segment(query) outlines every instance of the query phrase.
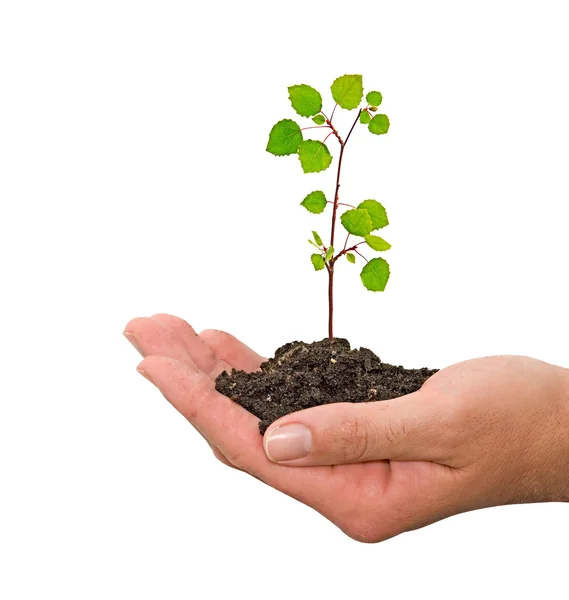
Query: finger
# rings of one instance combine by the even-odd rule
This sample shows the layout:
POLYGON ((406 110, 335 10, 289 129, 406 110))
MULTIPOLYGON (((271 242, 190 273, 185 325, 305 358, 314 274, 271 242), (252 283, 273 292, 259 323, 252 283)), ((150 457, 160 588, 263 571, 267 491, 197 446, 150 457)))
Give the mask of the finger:
POLYGON ((316 467, 312 469, 293 469, 275 464, 268 459, 263 449, 262 438, 259 434, 259 419, 225 396, 215 391, 214 382, 202 372, 182 362, 163 356, 147 356, 137 368, 153 383, 157 386, 170 403, 196 427, 226 458, 233 466, 250 474, 277 489, 323 512, 326 505, 325 498, 340 496, 343 488, 339 478, 335 490, 330 490, 332 467, 316 467))
POLYGON ((223 464, 234 469, 240 470, 231 463, 219 449, 210 442, 208 440, 208 444, 217 460, 223 464))
POLYGON ((130 321, 125 328, 124 335, 139 352, 142 356, 155 355, 167 356, 185 362, 191 366, 203 370, 212 377, 229 368, 228 364, 218 358, 213 350, 202 340, 197 335, 190 325, 181 319, 167 315, 156 315, 150 318, 136 318, 130 321))
POLYGON ((267 360, 232 335, 220 330, 209 329, 201 332, 199 335, 214 351, 218 357, 228 363, 231 367, 248 372, 252 372, 258 370, 262 362, 267 360))
POLYGON ((200 337, 188 322, 178 317, 163 313, 157 313, 150 318, 167 326, 173 331, 175 336, 184 346, 189 355, 191 356, 198 368, 214 378, 225 370, 231 369, 230 365, 218 355, 212 347, 208 344, 204 338, 200 337))
POLYGON ((453 428, 448 426, 448 416, 440 402, 419 391, 393 400, 361 403, 339 403, 315 407, 285 416, 271 425, 264 436, 264 447, 267 455, 272 461, 294 466, 333 465, 381 460, 418 461, 432 461, 446 464, 451 458, 453 428))
MULTIPOLYGON (((178 359, 193 369, 197 369, 197 366, 187 351, 184 345, 176 338, 174 334, 168 326, 155 320, 146 318, 138 318, 130 321, 123 333, 125 336, 139 352, 143 356, 157 354, 178 359)), ((214 455, 222 462, 230 464, 223 456, 203 433, 196 426, 196 429, 214 451, 214 455)))
POLYGON ((175 359, 182 360, 187 356, 189 356, 184 345, 174 334, 170 328, 163 324, 145 317, 139 317, 131 320, 126 326, 123 334, 126 338, 138 351, 143 357, 149 355, 159 355, 170 356, 175 359))
POLYGON ((175 359, 162 356, 147 356, 138 366, 139 371, 160 389, 163 394, 177 410, 189 420, 211 443, 215 445, 231 464, 256 475, 263 470, 263 466, 271 468, 277 466, 271 464, 264 454, 258 428, 259 419, 231 400, 215 391, 213 380, 201 371, 175 359))

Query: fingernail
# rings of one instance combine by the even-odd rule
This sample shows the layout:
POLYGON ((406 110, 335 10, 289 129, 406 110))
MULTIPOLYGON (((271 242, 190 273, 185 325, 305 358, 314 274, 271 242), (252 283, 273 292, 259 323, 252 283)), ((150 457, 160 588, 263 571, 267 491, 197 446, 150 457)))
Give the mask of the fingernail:
POLYGON ((311 451, 312 447, 312 438, 310 430, 305 426, 301 424, 289 424, 274 428, 268 435, 265 441, 265 451, 269 459, 274 462, 280 462, 298 459, 306 457, 311 451))
POLYGON ((141 355, 143 355, 142 351, 138 343, 138 341, 135 335, 136 334, 134 334, 130 332, 124 331, 123 334, 125 337, 134 347, 141 355))
POLYGON ((137 372, 139 373, 149 381, 152 383, 154 383, 147 371, 146 371, 143 369, 141 369, 137 368, 137 372))

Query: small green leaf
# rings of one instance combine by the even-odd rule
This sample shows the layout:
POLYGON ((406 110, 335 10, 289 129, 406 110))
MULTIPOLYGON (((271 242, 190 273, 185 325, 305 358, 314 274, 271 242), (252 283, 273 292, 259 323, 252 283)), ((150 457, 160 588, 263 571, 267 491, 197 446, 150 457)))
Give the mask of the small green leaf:
POLYGON ((366 242, 373 250, 380 251, 386 251, 391 248, 391 244, 390 244, 382 238, 378 236, 374 235, 368 235, 364 237, 366 242))
POLYGON ((326 145, 319 141, 313 140, 306 140, 301 142, 298 148, 298 154, 304 173, 320 172, 328 168, 332 160, 332 157, 326 145))
POLYGON ((325 260, 328 261, 333 257, 334 250, 333 246, 330 246, 327 251, 325 256, 325 260))
POLYGON ((325 122, 325 118, 323 115, 319 114, 318 114, 312 118, 313 122, 317 124, 318 125, 323 125, 325 122))
POLYGON ((347 253, 346 256, 347 259, 349 263, 355 264, 356 260, 355 255, 351 253, 347 253))
POLYGON ((354 109, 358 107, 363 97, 363 92, 362 75, 345 75, 336 79, 331 86, 331 90, 334 101, 341 107, 348 110, 354 109))
POLYGON ((364 124, 368 124, 371 120, 371 116, 369 114, 366 110, 364 110, 360 113, 360 117, 359 119, 360 123, 364 124))
POLYGON ((376 107, 380 105, 382 101, 382 95, 380 92, 376 91, 370 91, 366 96, 366 100, 370 106, 376 107))
POLYGON ((288 87, 290 101, 294 110, 300 115, 306 117, 310 117, 320 112, 322 108, 322 98, 319 92, 310 86, 303 84, 288 87))
POLYGON ((373 225, 372 220, 367 210, 359 208, 346 211, 341 217, 342 224, 349 233, 358 236, 367 236, 373 229, 373 225))
POLYGON ((266 150, 271 153, 278 156, 290 155, 296 153, 300 144, 303 139, 299 125, 295 122, 289 119, 284 119, 275 124, 270 132, 268 144, 266 150))
POLYGON ((308 239, 308 242, 315 247, 320 250, 319 246, 312 240, 310 239, 308 239))
POLYGON ((313 191, 305 197, 305 199, 300 203, 304 207, 310 212, 315 214, 319 214, 323 212, 325 208, 327 203, 325 195, 322 191, 313 191))
POLYGON ((383 114, 378 114, 373 117, 369 123, 368 128, 370 132, 378 135, 387 133, 389 129, 390 124, 387 115, 383 114))
POLYGON ((316 243, 318 247, 322 246, 323 244, 322 240, 319 235, 316 231, 311 232, 313 233, 314 240, 316 243))
POLYGON ((390 275, 389 264, 382 258, 374 258, 367 263, 362 270, 360 275, 363 284, 368 290, 376 292, 379 291, 384 291, 390 275))
POLYGON ((324 259, 320 254, 312 254, 311 256, 311 260, 315 270, 317 271, 321 270, 325 268, 325 264, 324 259))
POLYGON ((388 225, 389 223, 386 211, 382 204, 376 201, 377 200, 366 200, 359 204, 357 208, 367 210, 372 222, 372 231, 382 228, 388 225))

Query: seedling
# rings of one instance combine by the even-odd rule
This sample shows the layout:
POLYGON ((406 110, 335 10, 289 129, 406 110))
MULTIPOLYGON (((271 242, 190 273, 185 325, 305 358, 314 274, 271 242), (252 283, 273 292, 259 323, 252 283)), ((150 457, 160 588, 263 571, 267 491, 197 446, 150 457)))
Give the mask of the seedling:
POLYGON ((322 97, 318 91, 306 84, 290 86, 288 90, 293 109, 301 116, 314 121, 304 128, 292 119, 280 120, 270 131, 267 151, 278 156, 297 155, 304 173, 316 173, 328 169, 334 160, 325 142, 333 135, 339 146, 334 199, 329 201, 322 190, 311 191, 300 204, 311 213, 320 214, 331 204, 331 226, 329 242, 325 243, 316 230, 309 241, 316 250, 310 257, 315 271, 327 270, 329 308, 328 339, 308 343, 296 341, 285 344, 276 350, 274 357, 263 363, 260 369, 250 372, 235 369, 221 373, 216 379, 216 390, 230 398, 259 418, 259 430, 262 435, 271 423, 289 413, 333 402, 362 402, 388 400, 417 391, 436 370, 430 369, 407 369, 384 362, 367 348, 351 349, 348 340, 333 337, 334 273, 338 261, 344 257, 350 263, 365 261, 361 274, 362 284, 370 291, 384 291, 390 275, 389 264, 381 257, 366 259, 361 251, 364 246, 381 253, 392 246, 374 232, 388 225, 387 214, 382 204, 372 198, 356 203, 340 202, 339 194, 342 164, 347 144, 356 128, 364 126, 374 135, 388 133, 389 121, 386 115, 376 113, 383 97, 378 91, 371 91, 364 97, 362 75, 343 75, 332 82, 331 91, 335 104, 329 117, 322 110, 322 97), (350 111, 357 111, 356 118, 344 137, 332 123, 337 107, 350 111), (338 218, 346 233, 336 248, 335 239, 338 218), (303 134, 306 130, 326 134, 324 139, 304 139, 303 134))
POLYGON ((314 124, 303 128, 292 119, 284 119, 275 124, 270 133, 266 151, 278 156, 297 155, 304 173, 314 173, 326 170, 332 163, 332 156, 326 144, 328 138, 333 135, 339 145, 336 182, 333 202, 327 198, 323 191, 317 190, 308 194, 300 204, 313 214, 323 213, 328 204, 332 204, 330 241, 326 245, 316 231, 312 232, 313 238, 308 241, 319 251, 311 255, 311 261, 315 271, 328 270, 328 306, 329 310, 328 329, 329 338, 333 340, 334 273, 336 262, 344 256, 349 263, 355 264, 357 255, 366 262, 361 272, 362 283, 369 291, 384 291, 391 271, 385 258, 376 257, 369 260, 363 255, 361 246, 365 245, 375 251, 382 252, 390 249, 391 245, 381 237, 371 233, 389 224, 385 208, 375 199, 365 199, 357 205, 340 202, 339 191, 343 156, 348 142, 357 124, 366 125, 370 133, 378 135, 387 133, 389 129, 389 118, 384 114, 375 114, 382 101, 382 93, 375 91, 368 92, 363 103, 362 75, 343 75, 332 82, 331 91, 335 103, 329 118, 322 110, 322 96, 316 89, 304 84, 289 86, 288 91, 292 107, 301 117, 310 118, 314 124), (348 111, 357 110, 357 115, 346 136, 342 137, 332 122, 337 106, 348 111), (336 223, 340 206, 348 208, 339 218, 347 234, 341 250, 335 249, 336 223), (304 139, 303 134, 306 130, 328 132, 323 141, 312 139, 304 139), (350 237, 361 239, 350 243, 350 237))

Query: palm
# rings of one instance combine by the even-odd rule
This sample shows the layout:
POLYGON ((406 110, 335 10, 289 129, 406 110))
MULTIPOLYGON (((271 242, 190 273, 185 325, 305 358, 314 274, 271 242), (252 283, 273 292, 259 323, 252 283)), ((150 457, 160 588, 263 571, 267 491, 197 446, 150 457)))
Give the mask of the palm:
POLYGON ((386 460, 352 464, 298 468, 272 463, 265 455, 256 417, 226 397, 216 392, 214 385, 216 376, 225 369, 235 368, 251 371, 257 369, 263 358, 228 334, 210 329, 199 335, 183 320, 167 315, 157 315, 151 318, 133 319, 125 330, 134 335, 140 351, 146 358, 144 367, 155 384, 180 413, 184 415, 206 439, 220 460, 255 476, 269 485, 314 508, 353 537, 360 539, 385 539, 417 525, 417 505, 423 505, 425 494, 435 497, 441 494, 448 467, 430 462, 399 462, 386 460), (378 523, 370 533, 370 522, 378 523), (413 519, 404 517, 413 514, 413 519))

